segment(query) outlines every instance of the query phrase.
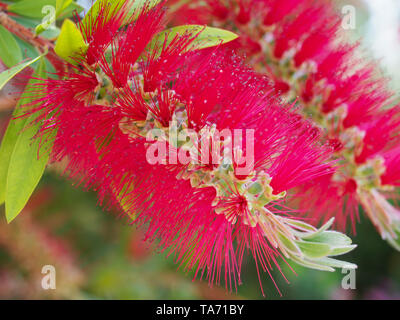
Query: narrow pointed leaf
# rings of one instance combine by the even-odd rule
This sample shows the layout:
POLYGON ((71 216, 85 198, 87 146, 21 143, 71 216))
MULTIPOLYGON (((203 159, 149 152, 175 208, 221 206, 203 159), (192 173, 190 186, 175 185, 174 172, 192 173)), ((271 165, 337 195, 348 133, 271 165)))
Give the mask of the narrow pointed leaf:
POLYGON ((331 248, 331 251, 329 255, 332 256, 342 255, 347 253, 353 250, 358 246, 356 245, 349 245, 347 246, 337 247, 331 248))
POLYGON ((314 242, 296 241, 297 244, 299 248, 300 248, 304 255, 310 258, 318 258, 323 257, 329 255, 331 249, 330 245, 327 244, 314 242))
POLYGON ((279 232, 278 235, 278 237, 282 244, 284 245, 285 249, 297 254, 300 255, 302 254, 300 249, 296 244, 296 242, 290 239, 285 235, 283 233, 279 232))
POLYGON ((152 41, 151 46, 155 46, 156 45, 161 48, 166 38, 166 46, 178 35, 198 35, 191 44, 187 50, 196 50, 215 46, 235 40, 238 36, 234 33, 226 30, 212 27, 208 27, 199 25, 182 25, 165 30, 157 34, 152 41))
POLYGON ((45 55, 41 55, 36 58, 17 65, 1 73, 0 74, 0 90, 5 86, 7 82, 11 80, 14 76, 30 65, 37 61, 45 55))
POLYGON ((319 233, 310 237, 307 237, 307 240, 314 242, 320 242, 329 244, 333 246, 344 246, 351 245, 352 241, 349 237, 342 233, 335 231, 325 231, 321 233, 319 233))
POLYGON ((318 260, 316 261, 322 265, 328 266, 336 268, 340 268, 357 269, 357 265, 355 264, 344 261, 339 260, 326 257, 318 260))
POLYGON ((299 230, 311 232, 316 232, 317 230, 316 228, 311 225, 299 220, 296 220, 287 218, 285 221, 286 221, 286 223, 299 230))
POLYGON ((324 232, 331 227, 335 219, 333 218, 330 219, 330 220, 325 223, 322 227, 315 232, 313 233, 311 233, 302 237, 302 239, 309 239, 318 235, 324 232))
POLYGON ((331 266, 323 264, 317 263, 319 262, 312 261, 305 259, 300 259, 299 257, 295 256, 291 256, 290 259, 296 263, 300 265, 305 267, 322 271, 327 271, 332 272, 336 271, 331 266))

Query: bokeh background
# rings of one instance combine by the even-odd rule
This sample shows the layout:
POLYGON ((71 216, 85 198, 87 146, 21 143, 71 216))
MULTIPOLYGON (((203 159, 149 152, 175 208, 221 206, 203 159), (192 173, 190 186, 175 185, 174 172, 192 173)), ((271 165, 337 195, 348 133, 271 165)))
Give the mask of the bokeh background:
MULTIPOLYGON (((5 299, 198 299, 262 299, 255 267, 250 259, 244 262, 242 284, 234 293, 227 293, 223 287, 209 287, 206 281, 192 281, 192 275, 179 270, 172 260, 142 241, 143 234, 111 212, 105 212, 98 206, 95 194, 83 191, 59 175, 57 168, 50 166, 28 205, 16 220, 8 225, 4 215, 4 208, 0 206, 0 298, 5 299), (41 283, 43 275, 41 271, 44 265, 54 265, 56 273, 56 290, 42 290, 41 283)), ((400 299, 400 253, 396 252, 381 240, 369 221, 361 217, 361 222, 353 240, 360 246, 345 259, 358 264, 355 290, 343 290, 341 285, 344 274, 339 270, 334 273, 319 272, 293 265, 294 273, 288 268, 283 268, 289 284, 276 272, 272 272, 283 296, 279 295, 268 275, 262 275, 264 289, 268 299, 400 299)), ((392 79, 391 84, 394 90, 400 90, 400 0, 336 0, 338 13, 344 5, 353 5, 356 9, 356 29, 347 31, 350 41, 361 41, 366 55, 378 60, 383 72, 392 79)), ((18 84, 6 88, 8 92, 0 92, 0 137, 4 132, 14 104, 10 92, 18 92, 18 84)), ((78 1, 84 5, 90 1, 78 1)))

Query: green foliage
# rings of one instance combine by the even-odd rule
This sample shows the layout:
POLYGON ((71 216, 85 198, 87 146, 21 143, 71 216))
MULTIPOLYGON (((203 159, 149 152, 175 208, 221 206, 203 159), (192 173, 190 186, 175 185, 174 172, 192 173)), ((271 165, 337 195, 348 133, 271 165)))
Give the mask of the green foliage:
POLYGON ((157 34, 152 41, 152 46, 162 47, 164 43, 167 45, 178 35, 197 35, 187 50, 197 49, 196 50, 215 46, 229 42, 234 40, 239 37, 235 33, 222 29, 212 27, 197 25, 181 25, 183 26, 174 27, 163 31, 157 34))
POLYGON ((5 86, 7 82, 11 80, 14 76, 30 65, 42 58, 45 55, 41 55, 34 59, 20 64, 13 67, 1 73, 0 74, 0 90, 5 86))
POLYGON ((60 34, 56 43, 55 50, 56 54, 65 60, 73 64, 77 62, 72 58, 78 58, 85 54, 88 47, 84 40, 83 36, 77 26, 70 20, 66 19, 63 24, 61 30, 60 34))
POLYGON ((11 67, 19 63, 22 59, 22 53, 20 48, 17 42, 11 33, 7 29, 0 25, 0 58, 7 67, 11 67))
MULTIPOLYGON (((40 139, 31 140, 37 132, 38 126, 32 123, 34 120, 33 116, 27 118, 18 118, 22 113, 21 106, 31 102, 29 88, 40 80, 32 79, 29 83, 13 114, 14 119, 10 122, 2 142, 0 149, 0 203, 5 201, 6 205, 6 217, 8 222, 12 221, 20 212, 26 204, 37 185, 43 173, 48 160, 49 147, 42 146, 40 150, 42 154, 38 158, 40 139)), ((41 78, 45 78, 45 63, 42 59, 35 70, 35 77, 41 78)))
POLYGON ((72 0, 56 0, 56 13, 58 17, 72 2, 72 0))
MULTIPOLYGON (((40 19, 44 18, 45 13, 44 8, 46 6, 53 6, 55 9, 57 6, 57 0, 34 0, 36 1, 28 0, 23 0, 12 4, 7 7, 8 11, 19 15, 31 18, 40 19)), ((75 10, 79 12, 82 8, 71 0, 67 7, 63 8, 63 14, 58 16, 60 18, 70 17, 75 10)))
POLYGON ((334 271, 334 268, 345 268, 343 267, 354 269, 358 267, 354 264, 330 258, 334 256, 345 254, 356 248, 356 245, 352 245, 352 240, 348 237, 340 232, 327 230, 331 227, 334 220, 333 218, 319 229, 311 232, 309 230, 295 233, 299 239, 291 241, 296 243, 291 246, 292 247, 300 248, 295 251, 289 248, 289 256, 293 261, 302 266, 314 269, 326 271, 334 271), (297 254, 300 249, 301 254, 297 254))

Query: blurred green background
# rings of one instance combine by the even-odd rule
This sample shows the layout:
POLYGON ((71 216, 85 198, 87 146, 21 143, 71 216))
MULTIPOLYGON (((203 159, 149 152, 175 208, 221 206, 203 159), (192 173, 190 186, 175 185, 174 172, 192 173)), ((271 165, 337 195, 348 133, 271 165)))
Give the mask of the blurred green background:
MULTIPOLYGON (((192 281, 192 274, 187 274, 177 268, 173 261, 162 253, 156 253, 153 247, 142 242, 143 233, 112 213, 103 211, 97 204, 96 194, 85 192, 60 176, 55 167, 48 170, 25 210, 14 222, 7 226, 4 214, 4 208, 0 206, 0 298, 5 299, 223 299, 262 299, 256 269, 250 258, 244 261, 242 283, 237 292, 227 293, 223 287, 209 287, 207 281, 192 281), (56 269, 56 290, 45 290, 40 286, 43 276, 41 272, 44 265, 53 265, 56 269)), ((267 274, 262 274, 264 291, 269 299, 400 299, 400 253, 396 252, 381 240, 369 221, 362 218, 353 241, 360 246, 345 259, 358 264, 355 290, 343 290, 340 285, 345 274, 338 270, 334 274, 310 270, 291 264, 296 274, 287 267, 283 271, 291 284, 286 283, 277 270, 272 272, 283 297, 279 295, 267 274)), ((400 3, 396 0, 337 1, 339 11, 343 5, 352 4, 357 8, 357 29, 349 31, 349 36, 353 41, 363 37, 363 45, 367 54, 379 59, 383 70, 393 78, 392 85, 395 89, 400 88, 399 66, 400 62, 400 3)), ((11 113, 9 92, 0 95, 0 137, 4 131, 11 113)), ((10 92, 18 92, 18 83, 13 87, 7 87, 10 92)))

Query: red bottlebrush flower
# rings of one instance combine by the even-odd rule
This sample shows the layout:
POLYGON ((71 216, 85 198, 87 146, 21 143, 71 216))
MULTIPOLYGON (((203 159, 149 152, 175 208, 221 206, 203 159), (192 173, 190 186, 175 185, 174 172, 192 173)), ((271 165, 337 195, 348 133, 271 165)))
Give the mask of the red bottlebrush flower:
POLYGON ((99 12, 95 15, 91 10, 87 15, 85 21, 80 21, 78 25, 88 46, 86 57, 88 64, 90 65, 98 61, 104 53, 108 46, 112 43, 123 24, 126 18, 126 14, 128 11, 129 2, 127 2, 122 6, 112 6, 108 0, 98 0, 103 2, 99 7, 99 12))
POLYGON ((268 0, 263 0, 268 11, 264 18, 263 23, 268 26, 276 23, 292 12, 299 4, 299 0, 288 0, 283 2, 278 0, 273 0, 272 2, 268 0))
MULTIPOLYGON (((137 20, 119 31, 113 46, 111 62, 107 60, 104 52, 99 64, 87 65, 87 70, 68 66, 71 71, 61 79, 50 79, 41 87, 40 106, 31 111, 39 114, 41 128, 38 135, 53 130, 56 135, 51 160, 67 162, 65 173, 88 189, 95 189, 99 194, 99 201, 118 208, 132 222, 146 229, 145 238, 151 241, 159 239, 158 245, 188 270, 194 270, 196 277, 205 277, 212 283, 223 281, 231 289, 241 282, 240 275, 245 250, 251 253, 259 269, 269 273, 274 265, 280 270, 278 260, 292 259, 305 266, 331 271, 338 261, 326 258, 339 248, 342 253, 353 249, 350 239, 345 238, 346 246, 324 243, 325 253, 316 257, 305 250, 309 240, 319 242, 317 235, 326 230, 319 230, 293 217, 294 211, 285 206, 286 192, 312 180, 332 174, 334 161, 330 161, 332 150, 319 144, 321 132, 294 112, 294 108, 285 106, 274 94, 273 87, 265 77, 252 71, 237 55, 220 47, 185 54, 197 34, 182 34, 166 44, 147 47, 161 24, 162 10, 158 7, 151 10, 142 10, 137 20)), ((93 31, 92 38, 102 34, 102 28, 93 31)))
POLYGON ((357 183, 355 180, 341 176, 339 179, 334 179, 335 175, 333 174, 318 178, 309 183, 304 185, 302 191, 305 193, 298 197, 301 201, 300 206, 304 210, 311 210, 312 214, 309 218, 325 222, 335 216, 335 223, 338 229, 345 230, 349 223, 353 232, 355 232, 356 224, 359 220, 359 200, 357 196, 357 183), (344 210, 338 210, 338 207, 345 208, 344 210), (339 180, 335 183, 332 183, 332 180, 339 180))
POLYGON ((363 123, 367 123, 374 120, 388 99, 387 93, 381 91, 378 87, 375 93, 373 92, 359 97, 354 101, 347 103, 347 114, 343 122, 344 128, 349 128, 363 123))
POLYGON ((118 97, 118 105, 123 115, 135 121, 143 121, 146 119, 148 111, 148 107, 146 102, 143 96, 143 93, 139 91, 140 87, 136 80, 134 86, 135 91, 129 86, 125 87, 120 93, 118 97))
POLYGON ((115 86, 120 87, 124 87, 134 64, 142 53, 153 37, 157 32, 161 31, 162 27, 164 11, 163 7, 160 5, 153 9, 150 9, 146 6, 142 8, 135 22, 134 22, 128 26, 126 32, 120 33, 117 39, 113 42, 112 51, 112 69, 109 67, 104 56, 102 60, 102 65, 106 73, 112 80, 115 86))
POLYGON ((400 117, 399 108, 397 107, 375 116, 376 118, 372 121, 365 124, 361 128, 365 133, 363 140, 363 145, 361 153, 356 158, 356 162, 361 163, 365 162, 370 157, 390 147, 399 143, 400 121, 400 117))
POLYGON ((223 1, 215 0, 206 0, 207 3, 210 7, 211 13, 220 20, 224 20, 228 17, 229 13, 229 9, 221 2, 223 1))
POLYGON ((236 21, 241 24, 247 24, 251 19, 251 15, 250 17, 251 11, 250 5, 251 7, 251 1, 245 0, 238 0, 239 11, 238 12, 236 17, 236 21))
MULTIPOLYGON (((368 87, 365 83, 371 75, 372 71, 370 68, 363 68, 362 70, 358 70, 357 73, 347 77, 341 77, 333 79, 332 83, 334 90, 331 90, 327 98, 324 102, 322 106, 322 112, 328 113, 345 103, 353 100, 356 95, 353 93, 357 92, 358 97, 362 92, 362 88, 366 88, 368 87)), ((368 84, 371 85, 371 83, 368 84)))
MULTIPOLYGON (((193 8, 191 5, 191 2, 185 4, 180 3, 181 5, 174 10, 174 15, 169 17, 171 24, 176 25, 191 24, 200 25, 204 25, 209 23, 210 17, 210 13, 207 7, 197 7, 196 4, 193 8)), ((180 1, 169 0, 167 3, 173 6, 180 1)))
POLYGON ((381 177, 381 183, 384 185, 391 185, 400 186, 400 147, 397 147, 384 153, 382 156, 384 159, 385 163, 385 171, 383 175, 381 177))
POLYGON ((148 53, 146 61, 142 62, 141 65, 144 77, 144 91, 153 91, 160 85, 162 85, 169 81, 178 67, 182 64, 185 54, 195 47, 194 42, 203 29, 200 29, 196 34, 188 33, 181 35, 178 34, 171 39, 168 38, 169 33, 165 33, 164 40, 162 43, 155 43, 151 49, 150 53, 148 53))
POLYGON ((243 48, 247 51, 245 52, 248 53, 252 55, 258 53, 262 51, 262 49, 261 45, 257 42, 246 36, 247 37, 243 37, 239 38, 241 47, 238 48, 243 48))
POLYGON ((316 74, 316 79, 319 80, 323 79, 327 79, 329 83, 335 83, 335 80, 338 74, 344 74, 351 67, 347 63, 351 54, 353 53, 355 48, 352 46, 344 44, 343 47, 340 47, 335 50, 331 50, 334 52, 329 52, 324 58, 318 65, 318 71, 316 74))
MULTIPOLYGON (((292 44, 301 39, 304 35, 306 33, 313 29, 318 28, 319 24, 318 19, 323 11, 324 7, 316 7, 310 6, 307 8, 302 7, 299 13, 296 18, 292 19, 280 29, 275 29, 275 37, 276 41, 274 50, 274 54, 276 58, 281 58, 286 51, 290 49, 292 44)), ((274 9, 271 9, 272 14, 274 9)))
POLYGON ((287 93, 290 89, 290 87, 286 82, 282 81, 276 81, 274 86, 276 91, 279 92, 281 92, 283 94, 287 93))
MULTIPOLYGON (((240 37, 238 42, 243 48, 232 48, 245 53, 250 64, 260 73, 266 74, 274 80, 276 90, 285 93, 285 97, 292 99, 299 98, 301 107, 299 111, 307 118, 311 117, 316 126, 323 128, 322 141, 328 141, 334 153, 332 159, 338 161, 339 169, 336 173, 314 181, 299 188, 299 193, 305 194, 305 201, 300 201, 302 209, 310 211, 309 216, 327 221, 331 216, 336 216, 338 224, 344 229, 347 219, 353 224, 357 219, 359 203, 363 206, 366 214, 384 238, 400 251, 400 226, 397 211, 382 195, 394 190, 396 183, 396 174, 392 164, 396 163, 388 154, 389 150, 397 150, 399 143, 397 136, 399 107, 393 107, 393 95, 387 88, 387 81, 381 78, 372 64, 356 57, 358 46, 345 43, 341 31, 341 17, 336 14, 332 1, 296 0, 276 1, 252 0, 245 13, 238 21, 237 13, 243 9, 240 1, 222 1, 218 3, 232 8, 231 13, 222 21, 214 21, 215 25, 224 27, 238 33, 240 37), (394 173, 393 184, 387 184, 389 177, 386 171, 394 173), (318 198, 310 200, 310 196, 318 198)), ((201 12, 208 6, 202 1, 191 1, 191 8, 198 7, 201 12)))
MULTIPOLYGON (((306 82, 302 93, 302 97, 303 101, 308 102, 309 102, 313 99, 314 95, 314 92, 316 81, 314 76, 309 77, 306 82)), ((290 87, 287 83, 287 91, 291 90, 290 89, 290 87)))
POLYGON ((320 30, 316 31, 307 37, 302 44, 300 50, 296 54, 294 58, 295 66, 298 67, 302 65, 302 63, 309 59, 313 58, 322 52, 323 52, 323 49, 329 41, 331 36, 332 31, 326 28, 325 30, 320 30))

